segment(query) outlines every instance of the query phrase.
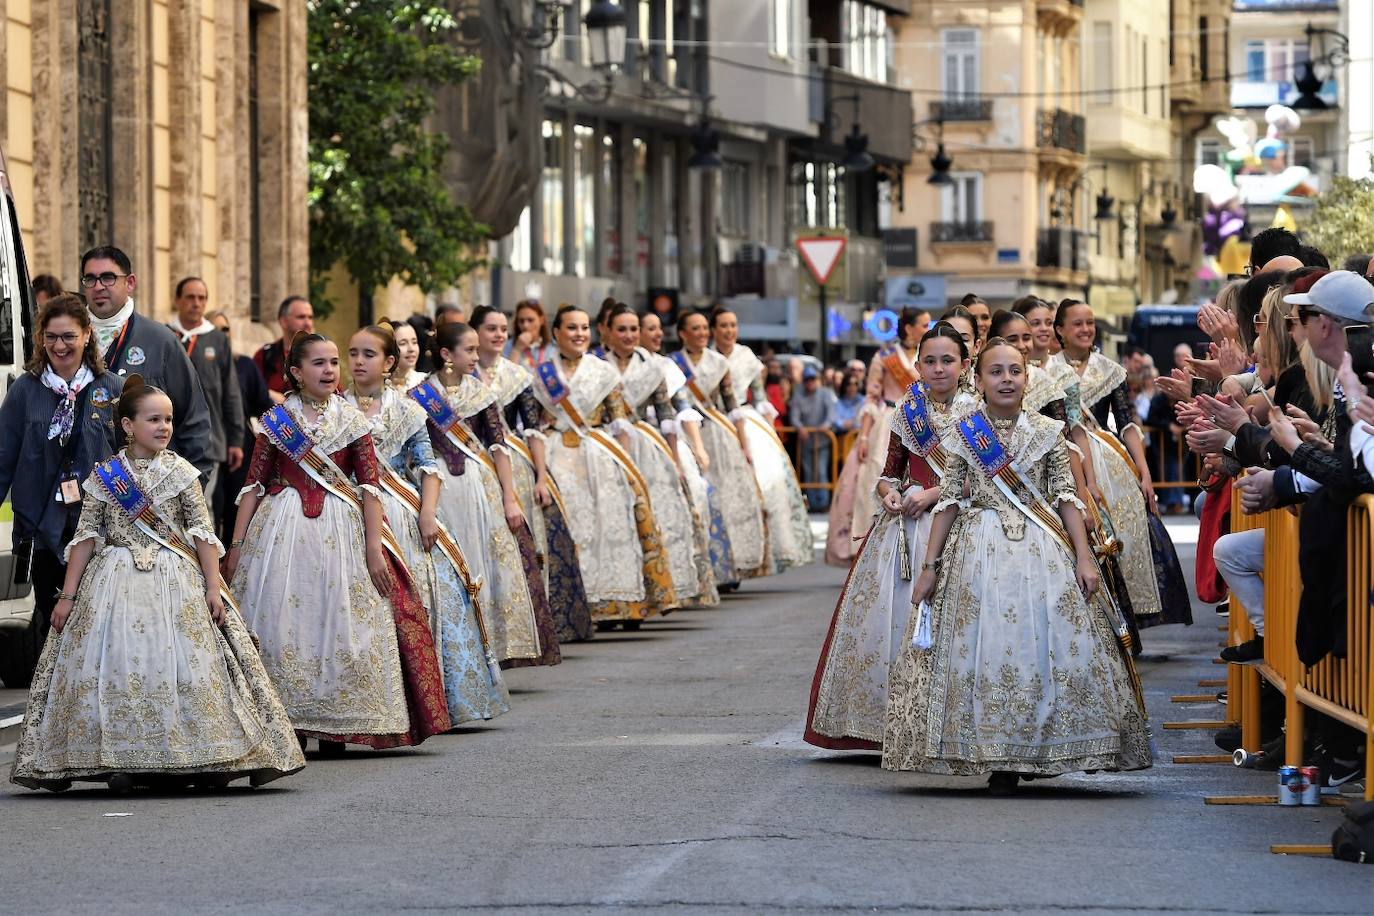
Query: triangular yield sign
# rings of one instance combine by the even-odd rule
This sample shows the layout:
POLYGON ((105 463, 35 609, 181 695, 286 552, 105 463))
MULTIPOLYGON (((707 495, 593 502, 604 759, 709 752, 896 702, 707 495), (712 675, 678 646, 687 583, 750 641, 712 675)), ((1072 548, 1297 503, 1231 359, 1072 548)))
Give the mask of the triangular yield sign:
POLYGON ((796 245, 810 272, 818 285, 825 285, 837 264, 846 247, 846 239, 842 237, 805 237, 797 239, 796 245))

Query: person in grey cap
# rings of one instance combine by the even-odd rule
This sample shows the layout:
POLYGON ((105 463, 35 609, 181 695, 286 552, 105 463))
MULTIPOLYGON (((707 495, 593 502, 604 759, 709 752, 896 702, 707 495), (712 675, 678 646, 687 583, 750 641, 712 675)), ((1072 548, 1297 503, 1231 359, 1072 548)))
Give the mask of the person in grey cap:
MULTIPOLYGON (((1346 510, 1357 493, 1374 491, 1370 470, 1351 453, 1351 406, 1367 395, 1357 383, 1356 390, 1336 389, 1334 443, 1303 442, 1289 416, 1279 411, 1271 411, 1270 426, 1274 442, 1291 456, 1289 463, 1271 471, 1254 468, 1238 484, 1246 513, 1286 505, 1305 504, 1300 518, 1299 565, 1303 586, 1299 609, 1296 639, 1299 658, 1305 665, 1313 665, 1332 651, 1345 654, 1346 510)), ((1345 328, 1374 320, 1374 287, 1367 278, 1350 271, 1332 271, 1315 282, 1308 291, 1285 295, 1284 302, 1296 307, 1295 317, 1305 327, 1308 344, 1316 358, 1338 371, 1346 361, 1345 328)))

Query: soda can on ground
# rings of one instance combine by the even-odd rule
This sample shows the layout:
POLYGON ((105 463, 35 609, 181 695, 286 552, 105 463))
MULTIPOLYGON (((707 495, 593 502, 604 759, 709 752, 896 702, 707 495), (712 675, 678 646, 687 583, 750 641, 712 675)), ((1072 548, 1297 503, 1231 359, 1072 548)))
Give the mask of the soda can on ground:
POLYGON ((1278 801, 1281 806, 1301 806, 1304 787, 1304 780, 1300 768, 1284 765, 1278 769, 1278 801))
POLYGON ((1298 769, 1304 783, 1301 801, 1302 806, 1320 806, 1321 784, 1321 776, 1320 769, 1315 766, 1305 766, 1298 769))

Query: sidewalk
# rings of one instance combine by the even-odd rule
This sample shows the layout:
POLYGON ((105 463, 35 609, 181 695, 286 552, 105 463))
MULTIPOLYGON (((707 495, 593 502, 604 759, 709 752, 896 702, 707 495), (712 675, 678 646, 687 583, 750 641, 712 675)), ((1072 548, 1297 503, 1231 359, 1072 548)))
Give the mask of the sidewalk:
POLYGON ((0 687, 0 766, 6 766, 12 761, 27 698, 29 691, 22 689, 11 689, 0 687))

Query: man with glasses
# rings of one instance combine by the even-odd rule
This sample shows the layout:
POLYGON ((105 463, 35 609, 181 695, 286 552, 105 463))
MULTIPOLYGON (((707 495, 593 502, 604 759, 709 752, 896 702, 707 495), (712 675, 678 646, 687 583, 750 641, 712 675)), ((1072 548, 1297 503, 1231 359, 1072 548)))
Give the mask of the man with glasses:
POLYGON ((101 246, 86 252, 81 259, 81 285, 85 293, 95 335, 109 371, 121 376, 139 374, 147 384, 163 389, 174 405, 174 430, 170 448, 199 469, 207 482, 218 465, 209 450, 212 432, 209 408, 198 375, 177 338, 167 326, 136 313, 133 295, 137 281, 127 254, 114 246, 101 246))

